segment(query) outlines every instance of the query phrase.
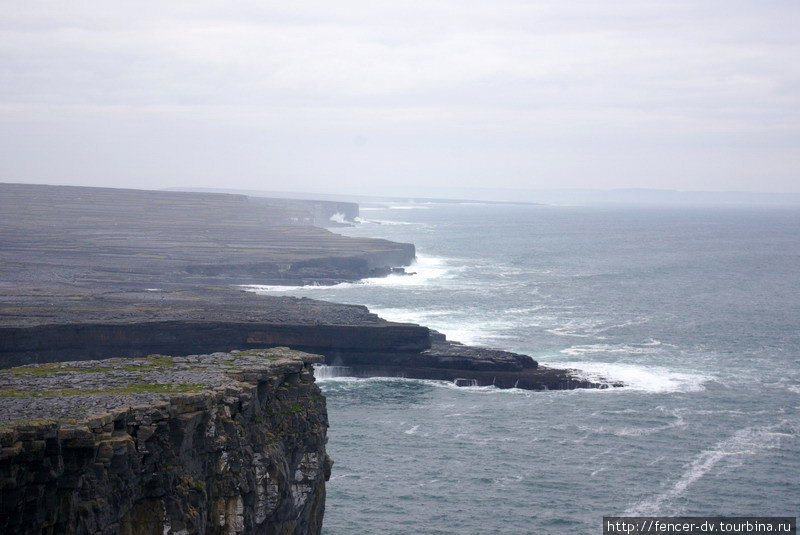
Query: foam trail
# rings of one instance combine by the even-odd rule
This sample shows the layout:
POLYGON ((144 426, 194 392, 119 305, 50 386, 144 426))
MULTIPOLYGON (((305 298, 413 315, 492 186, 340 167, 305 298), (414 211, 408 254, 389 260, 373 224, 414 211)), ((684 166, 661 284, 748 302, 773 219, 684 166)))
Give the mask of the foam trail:
POLYGON ((617 344, 596 344, 574 345, 568 348, 561 350, 560 353, 572 356, 577 356, 585 354, 606 353, 633 354, 649 354, 658 351, 656 348, 658 344, 646 343, 637 345, 617 344))
POLYGON ((403 221, 390 220, 370 219, 359 217, 355 218, 356 223, 369 224, 374 224, 390 226, 418 225, 422 225, 422 223, 415 223, 403 221))
POLYGON ((696 456, 676 482, 664 492, 634 505, 625 512, 625 516, 655 516, 678 513, 669 506, 673 500, 683 495, 691 485, 709 473, 718 463, 731 456, 752 455, 764 449, 772 449, 778 447, 780 443, 780 435, 773 432, 774 426, 758 428, 746 428, 736 432, 733 436, 716 444, 713 448, 704 451, 696 456))

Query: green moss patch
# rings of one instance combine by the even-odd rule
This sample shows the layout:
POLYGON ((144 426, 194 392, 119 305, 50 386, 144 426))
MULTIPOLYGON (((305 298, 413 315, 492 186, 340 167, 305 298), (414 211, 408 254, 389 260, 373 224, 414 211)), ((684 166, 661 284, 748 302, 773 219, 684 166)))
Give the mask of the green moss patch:
POLYGON ((103 394, 108 395, 164 394, 173 394, 199 392, 206 388, 205 384, 191 383, 183 383, 181 384, 132 384, 121 387, 105 389, 77 389, 27 390, 12 388, 0 387, 0 397, 15 397, 19 398, 40 397, 58 397, 103 394))
POLYGON ((49 363, 45 364, 31 365, 0 370, 1 374, 30 374, 39 376, 52 374, 60 372, 106 373, 110 371, 114 368, 100 366, 92 367, 86 367, 64 366, 59 363, 49 363))

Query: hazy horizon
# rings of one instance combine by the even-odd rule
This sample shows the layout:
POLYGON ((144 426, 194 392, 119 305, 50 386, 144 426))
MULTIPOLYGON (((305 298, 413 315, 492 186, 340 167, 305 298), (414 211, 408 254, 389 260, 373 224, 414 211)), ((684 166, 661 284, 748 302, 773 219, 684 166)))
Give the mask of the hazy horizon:
MULTIPOLYGON (((556 205, 601 205, 605 204, 630 205, 682 205, 713 206, 717 205, 786 206, 800 206, 800 193, 725 191, 687 191, 644 188, 594 189, 583 188, 557 189, 464 188, 426 188, 422 193, 419 189, 409 188, 378 194, 333 189, 329 190, 264 189, 188 186, 165 188, 146 188, 133 186, 122 189, 141 189, 151 191, 224 193, 276 198, 356 202, 363 205, 404 202, 481 202, 556 205)), ((118 187, 114 186, 87 186, 71 184, 31 183, 21 183, 25 184, 47 186, 95 187, 118 187)))
POLYGON ((8 5, 0 16, 0 137, 3 147, 0 181, 157 189, 175 187, 242 189, 431 196, 443 191, 498 190, 643 189, 800 193, 800 3, 778 0, 753 5, 739 1, 609 2, 502 1, 491 5, 475 1, 302 3, 201 1, 121 5, 88 0, 67 4, 36 0, 8 5))

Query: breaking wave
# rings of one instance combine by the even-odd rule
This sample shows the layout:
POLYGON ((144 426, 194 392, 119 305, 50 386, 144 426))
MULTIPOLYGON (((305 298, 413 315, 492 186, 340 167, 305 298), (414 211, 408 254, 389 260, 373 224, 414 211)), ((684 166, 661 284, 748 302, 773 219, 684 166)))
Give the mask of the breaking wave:
POLYGON ((713 377, 697 373, 679 372, 662 367, 635 365, 637 364, 594 362, 559 362, 551 364, 561 368, 568 368, 577 370, 582 377, 588 380, 597 381, 622 382, 626 386, 622 389, 613 389, 613 391, 628 390, 634 390, 652 393, 683 392, 699 391, 704 389, 704 383, 713 380, 713 377))

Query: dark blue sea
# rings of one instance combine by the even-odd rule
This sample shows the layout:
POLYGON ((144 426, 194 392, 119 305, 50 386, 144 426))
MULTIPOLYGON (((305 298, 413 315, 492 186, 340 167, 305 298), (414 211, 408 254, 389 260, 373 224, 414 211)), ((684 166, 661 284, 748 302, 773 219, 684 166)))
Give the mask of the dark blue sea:
POLYGON ((327 397, 331 425, 328 449, 335 461, 324 521, 324 535, 381 534, 600 534, 603 515, 719 515, 798 516, 800 506, 800 210, 775 208, 506 206, 474 204, 409 204, 363 208, 359 226, 337 230, 345 235, 379 237, 416 244, 419 258, 414 274, 324 288, 264 288, 260 291, 366 305, 387 319, 420 323, 443 331, 450 339, 530 354, 542 365, 573 368, 588 376, 626 383, 621 389, 534 392, 487 387, 459 388, 444 382, 397 379, 322 378, 319 382, 327 397))

